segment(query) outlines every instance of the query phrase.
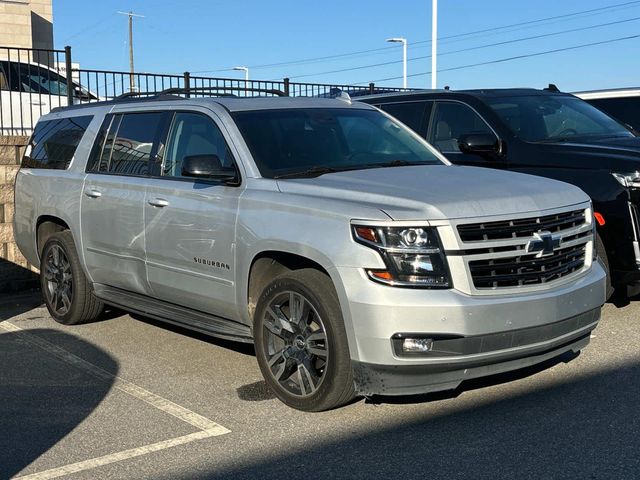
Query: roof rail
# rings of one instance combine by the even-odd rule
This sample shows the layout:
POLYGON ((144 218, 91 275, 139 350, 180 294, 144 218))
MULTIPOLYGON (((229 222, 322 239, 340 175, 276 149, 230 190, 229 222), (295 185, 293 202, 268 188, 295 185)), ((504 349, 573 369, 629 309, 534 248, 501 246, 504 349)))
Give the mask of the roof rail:
POLYGON ((207 87, 175 87, 169 88, 159 91, 147 91, 143 92, 133 91, 123 93, 113 98, 114 101, 122 100, 131 98, 144 96, 149 97, 156 97, 159 99, 164 96, 180 94, 201 93, 209 93, 213 96, 236 96, 231 93, 222 93, 216 94, 216 92, 256 92, 270 94, 278 96, 288 96, 283 91, 276 89, 267 89, 248 87, 234 86, 230 87, 224 86, 209 86, 207 87))
POLYGON ((161 95, 177 94, 182 93, 187 94, 191 93, 223 91, 253 92, 264 93, 280 96, 287 96, 283 91, 276 89, 268 89, 248 87, 240 87, 242 86, 232 87, 211 86, 209 87, 180 87, 168 88, 158 93, 161 95))

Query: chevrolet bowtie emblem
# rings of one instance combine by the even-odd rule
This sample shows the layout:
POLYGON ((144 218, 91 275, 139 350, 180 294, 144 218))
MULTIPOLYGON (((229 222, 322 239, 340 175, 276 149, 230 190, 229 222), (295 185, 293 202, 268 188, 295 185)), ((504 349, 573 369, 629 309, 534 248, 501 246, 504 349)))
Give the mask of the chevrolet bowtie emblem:
POLYGON ((560 236, 553 236, 550 232, 538 232, 533 235, 534 238, 527 243, 526 248, 526 253, 537 253, 536 258, 552 255, 555 249, 559 247, 562 241, 560 236))

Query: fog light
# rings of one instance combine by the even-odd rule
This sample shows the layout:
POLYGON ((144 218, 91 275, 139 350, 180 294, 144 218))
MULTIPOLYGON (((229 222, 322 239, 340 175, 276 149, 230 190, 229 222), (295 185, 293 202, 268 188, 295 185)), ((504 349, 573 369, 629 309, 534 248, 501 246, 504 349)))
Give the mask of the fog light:
POLYGON ((431 351, 433 344, 433 340, 429 338, 405 338, 402 346, 403 352, 410 353, 423 353, 431 351))

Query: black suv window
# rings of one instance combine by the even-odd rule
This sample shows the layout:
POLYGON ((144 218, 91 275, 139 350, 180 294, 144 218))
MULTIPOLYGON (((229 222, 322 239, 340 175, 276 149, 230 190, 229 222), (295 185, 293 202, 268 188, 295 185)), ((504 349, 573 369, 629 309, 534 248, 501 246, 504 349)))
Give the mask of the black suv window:
POLYGON ((29 168, 63 169, 68 168, 78 145, 93 117, 89 116, 70 117, 61 119, 38 122, 25 152, 22 163, 22 167, 29 168))
POLYGON ((424 118, 430 113, 433 102, 419 101, 408 102, 393 103, 378 105, 381 109, 393 116, 425 138, 427 133, 427 123, 424 118))
POLYGON ((462 135, 475 134, 486 134, 495 135, 488 125, 484 121, 472 108, 465 104, 457 102, 436 102, 436 108, 430 128, 428 141, 435 147, 443 153, 460 152, 458 145, 458 140, 462 135))
POLYGON ((213 155, 217 156, 222 167, 231 167, 234 163, 232 155, 221 132, 213 120, 204 114, 184 112, 175 113, 164 154, 164 162, 162 170, 162 176, 181 177, 182 165, 184 157, 200 155, 213 155))
POLYGON ((103 150, 100 170, 102 171, 106 156, 110 157, 108 161, 108 173, 124 175, 147 175, 149 171, 149 163, 163 117, 163 112, 152 112, 148 113, 134 113, 122 115, 116 130, 114 128, 117 118, 114 121, 103 150))

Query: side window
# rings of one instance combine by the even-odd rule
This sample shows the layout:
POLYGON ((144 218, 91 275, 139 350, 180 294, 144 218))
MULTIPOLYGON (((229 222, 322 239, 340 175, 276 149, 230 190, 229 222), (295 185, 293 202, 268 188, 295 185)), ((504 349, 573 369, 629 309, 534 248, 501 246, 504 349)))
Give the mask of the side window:
POLYGON ((424 138, 426 137, 428 119, 427 115, 430 113, 433 102, 419 101, 421 102, 412 102, 392 103, 380 105, 380 108, 400 121, 418 133, 424 138))
POLYGON ((203 114, 197 113, 180 112, 175 114, 170 130, 166 147, 164 151, 164 163, 162 169, 162 176, 181 177, 182 164, 185 157, 199 155, 213 155, 217 156, 222 167, 230 167, 234 165, 234 161, 232 155, 220 130, 211 118, 203 114))
POLYGON ((22 92, 44 94, 59 95, 63 96, 67 94, 67 83, 65 79, 56 73, 46 67, 34 64, 11 62, 13 69, 11 75, 19 79, 20 89, 22 92))
POLYGON ((456 102, 436 102, 435 111, 430 129, 428 141, 442 153, 460 152, 458 145, 458 140, 462 135, 473 134, 486 134, 495 135, 489 127, 479 115, 467 105, 456 102))
POLYGON ((71 117, 53 120, 38 122, 25 152, 22 162, 22 167, 27 168, 60 169, 67 169, 75 153, 76 149, 93 117, 89 115, 87 116, 71 117))
POLYGON ((149 113, 137 113, 123 114, 116 129, 113 124, 108 135, 113 139, 107 138, 101 160, 100 171, 103 171, 103 165, 108 156, 108 172, 114 174, 143 176, 149 173, 149 162, 163 116, 163 112, 151 112, 149 113))

